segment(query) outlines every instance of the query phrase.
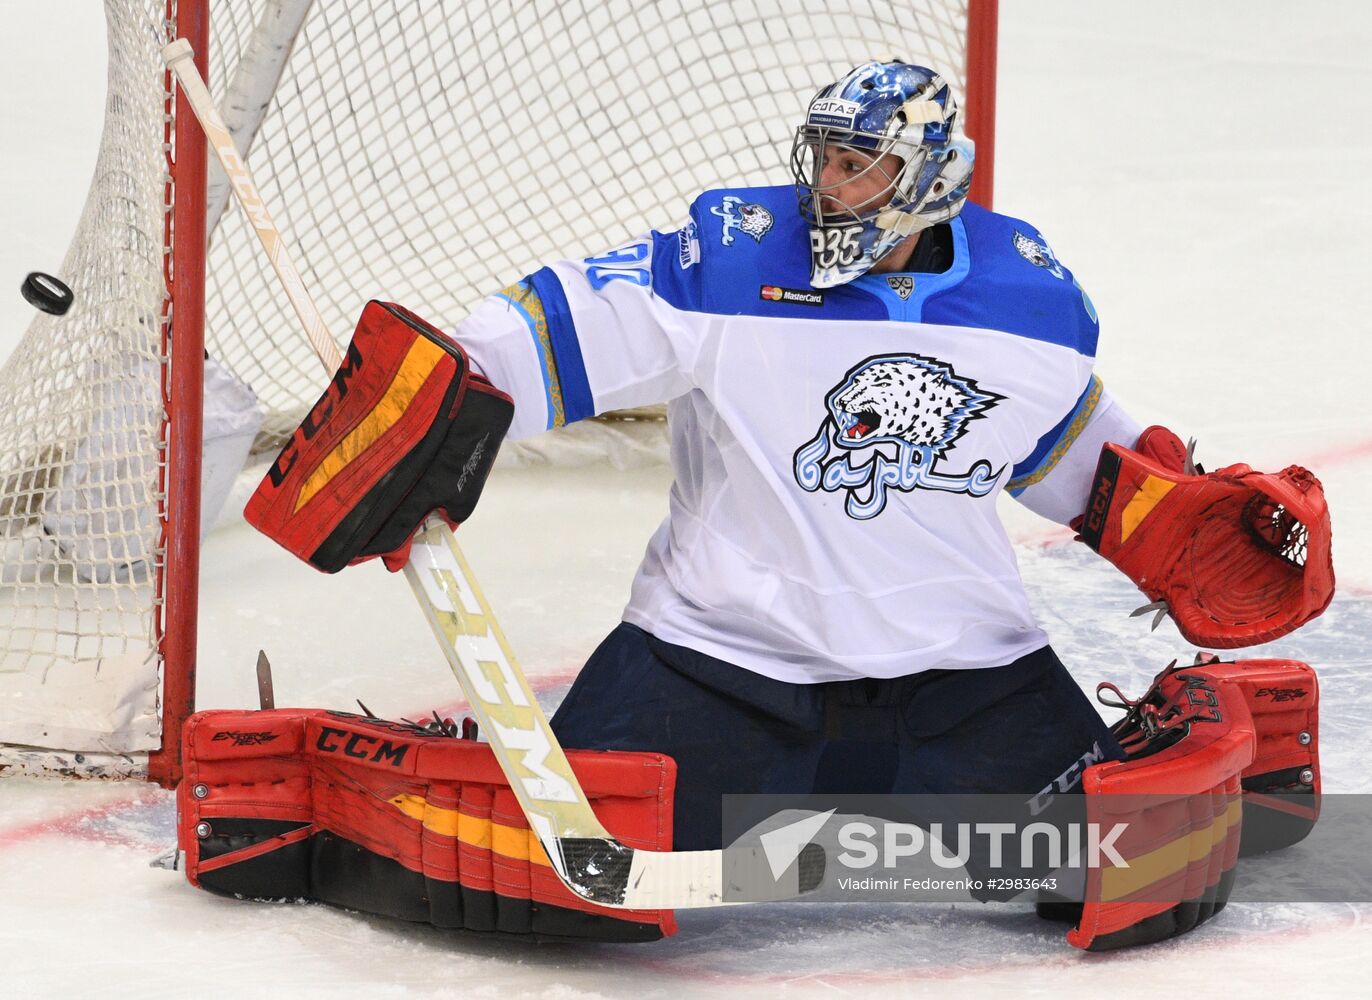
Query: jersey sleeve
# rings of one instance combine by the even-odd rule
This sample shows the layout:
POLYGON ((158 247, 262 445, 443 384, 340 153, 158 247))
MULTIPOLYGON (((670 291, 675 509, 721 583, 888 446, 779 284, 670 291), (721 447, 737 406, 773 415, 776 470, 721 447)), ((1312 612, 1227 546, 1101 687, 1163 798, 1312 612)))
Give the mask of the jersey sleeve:
POLYGON ((662 269, 681 269, 682 234, 654 232, 580 261, 562 261, 538 270, 486 299, 458 326, 455 336, 489 380, 512 396, 517 410, 508 437, 518 439, 605 412, 668 401, 692 389, 691 369, 696 350, 696 325, 654 292, 662 269))
POLYGON ((1007 491, 1031 510, 1064 526, 1084 512, 1102 447, 1108 442, 1133 447, 1142 432, 1142 427, 1113 397, 1093 373, 1085 390, 1065 417, 1039 440, 1032 453, 1014 467, 1007 491))

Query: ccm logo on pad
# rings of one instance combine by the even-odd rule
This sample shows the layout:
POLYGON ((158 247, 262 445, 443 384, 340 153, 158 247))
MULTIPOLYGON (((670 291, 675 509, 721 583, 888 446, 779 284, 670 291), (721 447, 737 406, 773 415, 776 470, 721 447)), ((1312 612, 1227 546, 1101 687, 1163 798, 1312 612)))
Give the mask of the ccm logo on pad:
POLYGON ((324 726, 316 740, 316 749, 324 753, 336 753, 376 763, 384 763, 397 768, 402 765, 409 749, 409 744, 396 744, 384 739, 342 729, 324 726))

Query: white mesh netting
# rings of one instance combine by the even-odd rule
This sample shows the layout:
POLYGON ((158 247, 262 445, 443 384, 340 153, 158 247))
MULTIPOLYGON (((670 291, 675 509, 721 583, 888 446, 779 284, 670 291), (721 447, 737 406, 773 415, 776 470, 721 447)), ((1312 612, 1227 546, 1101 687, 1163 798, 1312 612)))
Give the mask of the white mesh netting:
POLYGON ((104 133, 88 199, 60 273, 76 296, 66 316, 38 314, 0 373, 0 558, 0 741, 79 750, 128 750, 155 747, 160 735, 157 713, 158 679, 153 651, 154 562, 160 558, 157 520, 161 429, 164 208, 167 162, 163 151, 165 95, 158 67, 164 2, 108 19, 110 57, 104 133))
MULTIPOLYGON (((713 185, 785 182, 791 133, 816 85, 875 55, 892 54, 937 66, 962 88, 965 1, 807 0, 501 0, 466 4, 387 0, 213 0, 210 83, 334 335, 345 338, 367 298, 392 298, 450 330, 480 298, 555 257, 585 255, 643 231, 677 225, 695 193, 713 185)), ((75 307, 64 317, 38 316, 0 375, 0 606, 0 695, 0 729, 0 741, 71 747, 145 747, 155 704, 153 565, 161 558, 157 529, 165 176, 163 72, 158 54, 164 28, 165 0, 106 0, 111 54, 106 128, 87 207, 60 274, 75 290, 75 307), (143 665, 98 709, 106 717, 67 725, 92 684, 109 680, 113 663, 143 665)), ((217 192, 211 172, 206 344, 209 354, 251 387, 265 406, 264 438, 287 434, 322 388, 318 365, 238 209, 217 192)), ((654 448, 640 435, 601 427, 614 448, 654 448)))
MULTIPOLYGON (((450 330, 479 300, 549 260, 595 252, 652 228, 667 229, 684 219, 690 198, 711 185, 785 182, 791 135, 817 85, 876 53, 893 53, 947 67, 960 89, 965 12, 959 0, 810 2, 799 0, 599 0, 585 5, 546 0, 509 0, 463 5, 375 1, 317 4, 304 24, 261 130, 250 146, 249 165, 336 337, 346 337, 367 298, 389 297, 450 330)), ((240 213, 228 211, 218 227, 209 257, 208 349, 248 381, 268 405, 267 432, 289 432, 322 388, 315 361, 240 213)), ((260 5, 241 1, 214 5, 216 48, 211 89, 223 94, 260 15, 260 5)))

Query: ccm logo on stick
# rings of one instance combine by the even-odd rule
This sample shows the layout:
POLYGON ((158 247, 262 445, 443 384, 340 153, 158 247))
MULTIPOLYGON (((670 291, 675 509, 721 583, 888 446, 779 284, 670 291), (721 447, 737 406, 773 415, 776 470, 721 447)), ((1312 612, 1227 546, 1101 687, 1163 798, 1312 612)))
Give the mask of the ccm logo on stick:
MULTIPOLYGON (((473 693, 473 705, 488 713, 489 725, 508 752, 511 781, 517 781, 536 806, 549 808, 548 803, 576 803, 579 795, 562 771, 569 768, 563 755, 549 741, 548 731, 536 721, 536 707, 530 704, 506 649, 493 629, 488 612, 470 586, 452 551, 450 537, 441 530, 421 533, 412 547, 412 561, 420 570, 418 577, 439 628, 454 648, 461 648, 466 655, 459 662, 463 687, 473 693)), ((543 817, 531 812, 527 817, 537 833, 552 829, 547 823, 549 817, 556 818, 554 811, 543 817)))

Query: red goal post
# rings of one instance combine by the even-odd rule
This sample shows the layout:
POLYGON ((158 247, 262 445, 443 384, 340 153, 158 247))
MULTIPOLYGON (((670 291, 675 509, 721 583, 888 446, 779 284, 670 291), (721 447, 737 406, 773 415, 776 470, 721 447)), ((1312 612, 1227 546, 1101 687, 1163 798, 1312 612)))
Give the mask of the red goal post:
MULTIPOLYGON (((480 4, 423 4, 402 0, 106 0, 110 56, 106 127, 87 206, 59 276, 74 288, 77 302, 65 317, 39 316, 0 372, 8 410, 0 416, 0 767, 101 776, 141 774, 168 786, 180 777, 176 734, 194 705, 197 644, 202 413, 217 413, 216 380, 251 386, 265 415, 257 446, 268 448, 295 424, 320 390, 317 362, 300 341, 288 306, 258 252, 157 53, 166 41, 185 36, 333 330, 348 330, 366 298, 392 298, 451 329, 479 299, 551 258, 589 254, 647 229, 678 225, 693 194, 716 185, 786 183, 790 136, 814 88, 862 60, 890 53, 940 69, 958 90, 978 156, 972 198, 990 206, 993 165, 997 0, 659 0, 497 0, 480 4)), ((664 454, 659 412, 642 421, 572 428, 518 450, 526 459, 656 461, 664 454)), ((210 670, 251 670, 207 659, 210 670)))

